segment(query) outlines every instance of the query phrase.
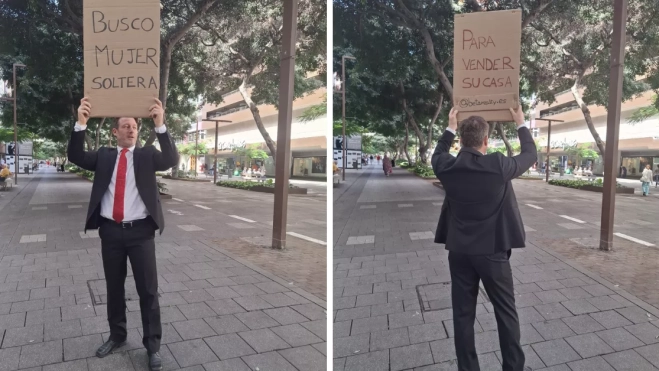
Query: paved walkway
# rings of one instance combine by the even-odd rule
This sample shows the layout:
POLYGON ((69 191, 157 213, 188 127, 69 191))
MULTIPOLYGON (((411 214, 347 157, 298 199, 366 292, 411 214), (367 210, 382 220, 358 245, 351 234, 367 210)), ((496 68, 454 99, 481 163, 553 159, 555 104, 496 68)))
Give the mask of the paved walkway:
MULTIPOLYGON (((656 199, 637 195, 619 196, 616 211, 616 231, 639 241, 616 237, 614 252, 601 252, 592 248, 599 235, 599 224, 601 194, 549 186, 540 181, 517 180, 515 187, 527 233, 527 248, 513 251, 511 260, 515 282, 516 302, 522 326, 522 339, 528 365, 534 370, 568 371, 585 370, 658 370, 659 363, 659 310, 649 303, 656 299, 659 265, 659 233, 653 227, 658 215, 656 199)), ((432 242, 444 193, 429 181, 418 178, 402 169, 396 169, 391 177, 385 178, 378 166, 367 169, 335 202, 334 239, 334 370, 406 370, 425 371, 456 370, 448 283, 450 279, 446 250, 432 242)), ((484 294, 478 304, 476 340, 482 370, 501 370, 498 336, 492 307, 484 294)))
MULTIPOLYGON (((324 245, 292 236, 289 250, 282 253, 259 248, 258 239, 269 239, 273 197, 236 190, 229 190, 211 185, 165 181, 176 200, 162 200, 167 224, 164 234, 156 237, 160 301, 163 325, 162 354, 166 370, 186 368, 197 370, 326 370, 326 325, 325 298, 309 277, 302 274, 284 277, 252 261, 264 252, 272 256, 292 253, 299 249, 326 251, 324 245), (240 245, 251 248, 252 253, 239 256, 226 247, 240 245)), ((0 206, 0 370, 148 370, 146 353, 141 343, 141 324, 138 301, 132 277, 126 283, 129 333, 128 344, 110 356, 99 360, 93 354, 108 336, 105 303, 104 277, 100 255, 100 240, 94 231, 82 232, 91 183, 72 174, 59 174, 44 168, 19 190, 11 194, 12 200, 0 206)), ((317 211, 310 211, 306 200, 291 197, 289 217, 292 224, 290 230, 325 241, 324 203, 318 201, 317 211)), ((324 260, 301 270, 320 270, 327 264, 324 260)))

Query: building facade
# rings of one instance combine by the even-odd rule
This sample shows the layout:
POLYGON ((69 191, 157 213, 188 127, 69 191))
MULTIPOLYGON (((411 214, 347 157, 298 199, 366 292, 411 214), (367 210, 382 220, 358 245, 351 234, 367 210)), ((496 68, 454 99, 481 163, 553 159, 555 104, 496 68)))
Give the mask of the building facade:
MULTIPOLYGON (((538 160, 540 164, 546 161, 548 135, 550 139, 550 165, 553 171, 557 172, 578 166, 584 167, 592 166, 593 172, 599 175, 603 175, 603 160, 601 156, 590 158, 584 158, 569 150, 574 147, 587 148, 597 151, 597 147, 581 110, 574 100, 571 92, 566 91, 556 95, 556 102, 550 105, 540 103, 536 108, 531 121, 532 132, 538 144, 538 160), (535 120, 536 118, 561 120, 565 122, 552 122, 550 137, 548 121, 535 120)), ((655 172, 659 169, 659 116, 655 116, 639 123, 630 123, 630 116, 639 109, 651 105, 654 92, 649 91, 622 103, 619 136, 616 170, 623 166, 627 169, 627 177, 636 177, 640 178, 642 170, 646 164, 650 164, 655 172)), ((587 106, 590 111, 594 128, 605 143, 607 132, 607 112, 605 107, 594 105, 587 106)))
MULTIPOLYGON (((205 104, 200 111, 200 120, 188 133, 187 141, 195 142, 195 134, 199 129, 199 141, 205 143, 209 153, 198 158, 182 159, 186 164, 187 169, 196 168, 198 172, 205 171, 213 167, 215 159, 215 122, 200 121, 205 118, 231 121, 227 123, 218 122, 217 139, 217 153, 218 173, 237 175, 245 168, 257 169, 264 167, 268 176, 273 176, 275 171, 273 158, 255 122, 252 112, 244 102, 238 90, 223 95, 224 101, 219 105, 205 104), (252 148, 264 150, 270 156, 264 160, 251 160, 241 155, 240 148, 252 148)), ((291 161, 290 176, 298 178, 327 180, 327 119, 326 114, 311 121, 302 121, 300 117, 311 107, 325 102, 326 88, 321 88, 295 100, 293 104, 293 117, 291 129, 291 161)), ((258 106, 263 125, 273 141, 277 142, 278 122, 278 111, 275 106, 263 104, 258 106)))

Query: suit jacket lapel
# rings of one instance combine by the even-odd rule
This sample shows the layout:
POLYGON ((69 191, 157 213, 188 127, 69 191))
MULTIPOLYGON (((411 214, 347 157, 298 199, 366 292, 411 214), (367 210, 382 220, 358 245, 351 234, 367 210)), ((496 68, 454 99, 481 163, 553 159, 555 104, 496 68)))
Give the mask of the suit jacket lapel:
POLYGON ((117 163, 117 160, 118 152, 116 148, 110 148, 109 151, 109 155, 108 153, 109 160, 112 165, 113 166, 108 166, 109 171, 108 178, 108 185, 111 180, 117 163))
POLYGON ((133 162, 134 172, 136 181, 137 183, 138 173, 138 169, 140 162, 139 160, 141 153, 142 148, 135 147, 133 153, 133 162))

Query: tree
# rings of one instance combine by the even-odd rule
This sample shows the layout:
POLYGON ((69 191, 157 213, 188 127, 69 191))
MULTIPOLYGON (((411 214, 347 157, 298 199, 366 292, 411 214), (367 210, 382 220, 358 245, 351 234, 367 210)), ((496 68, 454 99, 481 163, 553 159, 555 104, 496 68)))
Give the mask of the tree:
MULTIPOLYGON (((605 145, 594 126, 588 105, 595 104, 607 107, 608 102, 610 59, 612 36, 612 22, 613 10, 611 1, 601 0, 585 2, 560 1, 560 6, 552 7, 544 11, 542 16, 529 23, 533 31, 526 35, 530 41, 523 48, 522 53, 529 81, 541 100, 550 103, 554 101, 555 93, 567 90, 572 94, 575 103, 580 109, 600 154, 604 155, 605 145)), ((628 7, 627 32, 626 36, 622 100, 627 100, 649 89, 649 85, 642 80, 638 80, 638 76, 651 75, 656 71, 657 42, 659 37, 659 12, 654 4, 641 0, 630 0, 628 7)))
MULTIPOLYGON (((82 0, 7 0, 0 3, 0 68, 3 80, 10 80, 12 62, 23 62, 29 67, 19 75, 19 116, 32 132, 58 142, 67 140, 76 118, 76 109, 83 92, 82 0)), ((172 131, 182 131, 169 121, 170 115, 178 114, 190 116, 197 108, 190 98, 207 93, 214 81, 200 77, 196 69, 190 67, 196 64, 200 54, 196 40, 187 38, 194 24, 212 10, 230 8, 242 2, 235 0, 161 0, 161 66, 160 97, 167 109, 168 129, 172 131)), ((6 126, 12 119, 12 111, 5 104, 2 114, 2 123, 6 126)), ((152 120, 143 120, 145 129, 153 129, 152 120)), ((156 136, 153 132, 148 138, 145 145, 151 145, 156 136)))
MULTIPOLYGON (((271 156, 276 159, 276 144, 265 128, 258 107, 262 103, 278 106, 280 71, 280 52, 283 33, 283 5, 280 1, 260 0, 244 1, 233 13, 215 11, 207 18, 196 23, 197 29, 196 36, 209 50, 205 61, 207 74, 218 80, 219 91, 229 91, 237 89, 240 93, 246 106, 250 109, 257 127, 270 151, 271 156)), ((326 52, 325 42, 326 2, 321 0, 303 0, 299 1, 295 71, 294 98, 299 97, 324 85, 325 56, 326 52), (314 71, 320 71, 319 78, 308 78, 307 74, 314 71)), ((208 100, 213 103, 218 103, 221 98, 212 99, 208 100)))
MULTIPOLYGON (((208 149, 205 142, 199 142, 197 143, 193 142, 189 142, 184 144, 179 144, 177 147, 179 154, 184 156, 186 164, 192 156, 204 155, 208 153, 208 149)), ((195 173, 196 175, 196 169, 191 169, 195 173)))
POLYGON ((266 160, 268 157, 268 153, 263 150, 258 148, 258 145, 253 145, 245 147, 232 149, 232 152, 241 157, 245 157, 250 168, 253 160, 266 160))
POLYGON ((641 108, 634 112, 628 121, 629 123, 634 124, 640 123, 656 115, 659 115, 659 102, 658 95, 654 95, 652 98, 652 104, 648 106, 641 108))

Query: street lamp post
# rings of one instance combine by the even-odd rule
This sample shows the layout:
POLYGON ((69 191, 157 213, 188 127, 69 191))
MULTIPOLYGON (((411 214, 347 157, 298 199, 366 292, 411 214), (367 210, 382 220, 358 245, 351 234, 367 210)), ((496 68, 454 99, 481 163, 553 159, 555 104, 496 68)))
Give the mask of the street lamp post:
POLYGON ((217 182, 217 162, 218 142, 218 123, 220 122, 227 123, 231 123, 232 121, 225 120, 207 119, 203 119, 202 121, 216 122, 215 123, 215 142, 214 163, 214 184, 218 183, 217 182))
POLYGON ((342 147, 343 164, 342 175, 342 180, 345 181, 345 170, 347 166, 347 152, 346 129, 345 105, 346 95, 346 82, 347 80, 345 76, 345 60, 348 59, 356 60, 356 58, 354 57, 344 55, 342 58, 342 77, 343 81, 342 88, 342 134, 343 138, 342 147))
POLYGON ((546 159, 546 181, 548 184, 549 178, 550 164, 549 160, 550 148, 551 122, 564 122, 563 120, 549 119, 537 118, 534 120, 543 121, 548 121, 548 133, 546 159))

